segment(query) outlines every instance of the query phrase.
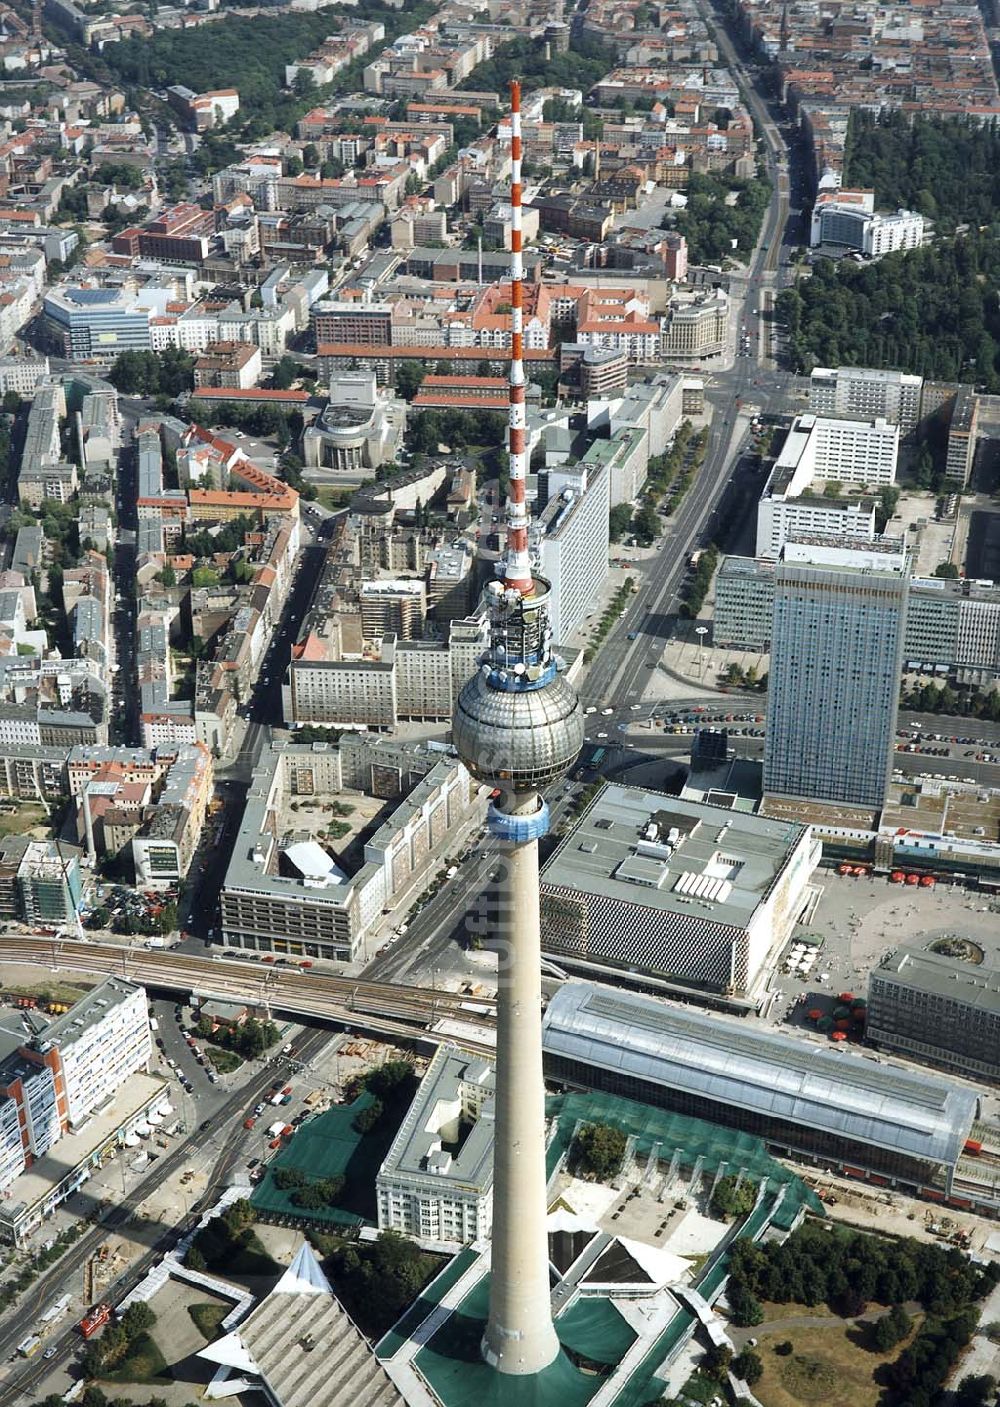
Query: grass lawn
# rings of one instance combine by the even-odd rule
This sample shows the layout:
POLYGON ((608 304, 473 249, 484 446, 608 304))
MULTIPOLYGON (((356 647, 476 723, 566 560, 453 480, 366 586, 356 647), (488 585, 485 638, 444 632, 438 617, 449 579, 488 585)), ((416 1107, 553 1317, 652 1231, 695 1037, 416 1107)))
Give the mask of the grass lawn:
POLYGON ((328 485, 317 485, 317 493, 315 501, 321 506, 330 510, 336 510, 345 506, 352 495, 344 490, 340 490, 328 485))
POLYGON ((206 1046, 205 1053, 207 1058, 220 1074, 232 1073, 240 1068, 244 1062, 242 1057, 234 1052, 213 1046, 206 1046))
POLYGON ((131 1343, 127 1356, 119 1363, 118 1367, 104 1374, 104 1380, 109 1382, 130 1383, 153 1383, 168 1380, 166 1360, 155 1342, 148 1333, 142 1333, 131 1343))
MULTIPOLYGON (((769 1333, 765 1322, 758 1331, 759 1343, 757 1350, 764 1367, 763 1375, 752 1390, 764 1407, 875 1407, 881 1391, 873 1376, 878 1366, 895 1360, 912 1338, 904 1341, 885 1354, 872 1352, 862 1346, 865 1326, 854 1327, 832 1318, 829 1327, 814 1326, 769 1333), (775 1343, 792 1342, 793 1350, 789 1356, 779 1356, 774 1351, 775 1343)), ((914 1335, 923 1316, 916 1315, 914 1321, 914 1335)))
POLYGON ((282 1269, 268 1254, 255 1232, 251 1231, 240 1244, 234 1247, 223 1263, 217 1264, 216 1269, 238 1277, 266 1276, 274 1276, 280 1273, 282 1269))
POLYGON ((8 993, 13 996, 35 997, 42 1006, 48 1003, 58 1003, 68 1005, 73 1005, 93 989, 91 984, 76 984, 53 980, 39 984, 5 988, 8 993))
POLYGON ((219 1327, 229 1310, 228 1306, 213 1302, 199 1302, 187 1307, 188 1313, 199 1331, 208 1343, 218 1337, 219 1327))
POLYGON ((42 827, 48 832, 48 809, 40 804, 30 802, 17 805, 15 810, 11 812, 6 811, 0 812, 0 837, 16 834, 24 834, 34 828, 42 827))

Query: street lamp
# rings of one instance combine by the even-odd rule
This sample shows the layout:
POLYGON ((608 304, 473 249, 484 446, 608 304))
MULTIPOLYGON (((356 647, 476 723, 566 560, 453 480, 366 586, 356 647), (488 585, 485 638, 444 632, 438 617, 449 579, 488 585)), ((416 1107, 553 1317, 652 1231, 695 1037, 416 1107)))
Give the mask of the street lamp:
POLYGON ((699 663, 703 675, 704 650, 704 638, 708 632, 708 628, 702 625, 695 628, 695 632, 699 640, 699 663))

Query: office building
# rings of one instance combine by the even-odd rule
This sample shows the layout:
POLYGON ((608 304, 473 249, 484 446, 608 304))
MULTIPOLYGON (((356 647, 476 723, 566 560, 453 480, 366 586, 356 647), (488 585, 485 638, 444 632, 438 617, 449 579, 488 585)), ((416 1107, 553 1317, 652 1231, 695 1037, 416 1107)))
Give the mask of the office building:
POLYGON ((928 951, 905 947, 898 949, 869 975, 866 1037, 880 1048, 897 1051, 913 1058, 953 1070, 973 1080, 1000 1081, 1000 969, 973 964, 928 951))
POLYGON ((728 294, 720 288, 683 293, 677 292, 672 296, 661 325, 659 354, 666 359, 691 360, 722 354, 728 341, 730 306, 728 294))
POLYGON ((300 746, 276 747, 262 757, 252 782, 220 896, 222 933, 229 946, 307 957, 354 961, 367 937, 392 923, 391 912, 421 892, 431 874, 464 845, 467 833, 480 825, 485 804, 458 759, 412 745, 400 748, 371 739, 344 738, 339 748, 300 746), (294 812, 302 798, 339 797, 343 788, 362 790, 385 799, 398 798, 398 805, 364 845, 360 864, 350 875, 294 812))
MULTIPOLYGON (((952 674, 959 683, 990 687, 1000 676, 1000 587, 967 579, 919 578, 911 578, 905 630, 903 668, 907 673, 952 674)), ((724 557, 716 576, 712 642, 719 647, 767 653, 771 648, 775 574, 774 558, 724 557)), ((842 547, 863 551, 891 545, 894 540, 874 539, 871 543, 843 541, 842 547)), ((809 544, 795 542, 792 551, 800 551, 809 544)), ((896 553, 902 548, 901 541, 895 540, 896 553)))
POLYGON ((923 377, 894 370, 857 367, 817 368, 810 375, 809 412, 821 417, 870 421, 881 419, 898 426, 902 435, 912 432, 920 418, 920 406, 923 377))
POLYGON ((806 826, 774 821, 714 804, 703 804, 620 784, 608 784, 574 823, 544 867, 541 876, 543 950, 553 961, 574 971, 610 977, 621 983, 655 983, 663 990, 744 997, 758 988, 806 902, 807 886, 822 852, 806 826))
POLYGON ((775 470, 788 470, 795 474, 808 474, 811 481, 832 482, 864 486, 868 488, 888 486, 894 483, 899 441, 899 426, 879 418, 868 421, 831 419, 819 416, 802 415, 795 418, 776 461, 775 470))
POLYGON ((764 793, 878 809, 883 804, 890 777, 905 634, 909 563, 905 555, 808 546, 796 550, 790 544, 775 569, 774 607, 763 775, 764 793))
POLYGON ((494 1064, 445 1045, 438 1048, 379 1171, 376 1182, 379 1230, 397 1232, 423 1243, 457 1246, 488 1238, 491 1229, 494 1123, 494 1064))
POLYGON ((634 993, 613 992, 585 983, 567 983, 549 1001, 544 1022, 545 1067, 549 1078, 571 1086, 598 1089, 749 1132, 766 1140, 770 1149, 913 1194, 927 1194, 938 1202, 951 1195, 979 1104, 975 1091, 941 1079, 882 1064, 804 1040, 748 1026, 725 1016, 674 1007, 634 993))

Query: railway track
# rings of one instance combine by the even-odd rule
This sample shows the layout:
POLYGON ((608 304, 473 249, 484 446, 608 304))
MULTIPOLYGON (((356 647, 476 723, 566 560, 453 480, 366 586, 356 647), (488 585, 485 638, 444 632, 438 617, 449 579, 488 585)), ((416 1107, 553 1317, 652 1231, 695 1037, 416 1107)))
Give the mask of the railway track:
MULTIPOLYGON (((426 1038, 433 1024, 446 1018, 488 1028, 496 1024, 494 1004, 477 1000, 472 1006, 462 995, 419 987, 315 973, 253 967, 238 961, 200 957, 192 954, 131 948, 100 942, 81 942, 13 934, 0 939, 0 959, 107 977, 114 974, 155 989, 187 994, 196 993, 224 1000, 237 1000, 309 1021, 316 1020, 354 1027, 389 1037, 426 1038)), ((471 1040, 458 1043, 486 1051, 491 1046, 471 1040)))

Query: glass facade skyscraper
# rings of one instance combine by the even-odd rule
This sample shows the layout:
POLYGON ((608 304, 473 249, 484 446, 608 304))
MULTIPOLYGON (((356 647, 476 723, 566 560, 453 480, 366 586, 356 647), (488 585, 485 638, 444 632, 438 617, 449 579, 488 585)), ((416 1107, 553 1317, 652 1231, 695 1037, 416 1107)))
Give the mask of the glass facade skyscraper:
POLYGON ((879 809, 883 805, 890 777, 902 661, 909 575, 906 555, 887 556, 883 565, 873 552, 828 548, 810 558, 800 546, 794 560, 780 560, 776 569, 763 782, 765 793, 879 809))

